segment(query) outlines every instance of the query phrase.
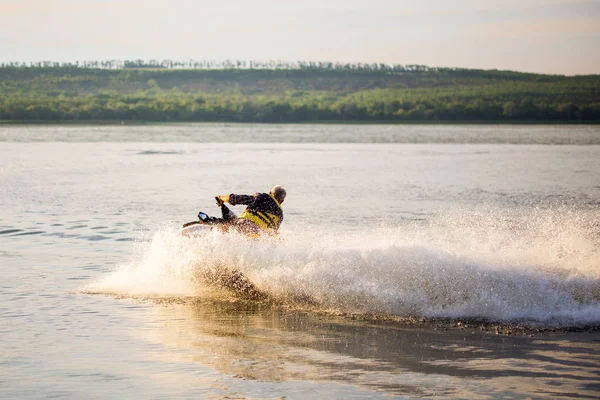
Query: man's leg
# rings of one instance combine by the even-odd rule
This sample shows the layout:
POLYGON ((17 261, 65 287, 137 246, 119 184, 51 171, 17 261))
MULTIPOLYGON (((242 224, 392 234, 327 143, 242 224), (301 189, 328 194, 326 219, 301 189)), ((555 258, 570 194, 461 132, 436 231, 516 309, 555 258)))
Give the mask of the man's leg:
POLYGON ((223 232, 227 232, 230 226, 235 223, 238 219, 236 215, 224 204, 221 204, 221 208, 222 218, 210 217, 209 223, 217 226, 219 230, 223 232))
POLYGON ((221 203, 221 208, 222 218, 225 223, 234 223, 236 222, 238 218, 233 211, 232 211, 223 203, 222 205, 221 203))

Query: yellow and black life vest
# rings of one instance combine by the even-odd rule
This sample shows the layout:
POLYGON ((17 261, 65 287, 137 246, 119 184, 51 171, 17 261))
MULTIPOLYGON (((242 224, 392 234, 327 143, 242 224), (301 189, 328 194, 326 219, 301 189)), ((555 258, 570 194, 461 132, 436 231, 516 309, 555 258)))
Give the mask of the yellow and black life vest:
POLYGON ((283 212, 280 205, 274 197, 266 193, 260 193, 256 198, 245 210, 238 218, 247 220, 253 223, 266 232, 276 233, 283 219, 283 212))

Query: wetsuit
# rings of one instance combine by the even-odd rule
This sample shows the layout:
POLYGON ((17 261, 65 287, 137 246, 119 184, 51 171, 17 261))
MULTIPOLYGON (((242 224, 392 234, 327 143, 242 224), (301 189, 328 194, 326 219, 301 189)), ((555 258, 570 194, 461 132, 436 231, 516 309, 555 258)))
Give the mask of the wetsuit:
POLYGON ((267 193, 256 193, 252 195, 234 194, 229 194, 229 203, 234 206, 237 205, 248 205, 245 210, 238 218, 224 205, 221 206, 223 215, 223 220, 230 222, 241 231, 251 235, 265 233, 272 234, 276 234, 280 226, 283 219, 283 212, 279 203, 274 197, 267 193))

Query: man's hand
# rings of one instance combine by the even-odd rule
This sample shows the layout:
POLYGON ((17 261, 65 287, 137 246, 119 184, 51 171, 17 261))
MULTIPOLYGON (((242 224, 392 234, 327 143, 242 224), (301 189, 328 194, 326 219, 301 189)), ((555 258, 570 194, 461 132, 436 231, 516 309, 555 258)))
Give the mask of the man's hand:
POLYGON ((225 202, 229 202, 229 195, 222 195, 220 196, 216 196, 215 199, 218 206, 220 206, 225 202))

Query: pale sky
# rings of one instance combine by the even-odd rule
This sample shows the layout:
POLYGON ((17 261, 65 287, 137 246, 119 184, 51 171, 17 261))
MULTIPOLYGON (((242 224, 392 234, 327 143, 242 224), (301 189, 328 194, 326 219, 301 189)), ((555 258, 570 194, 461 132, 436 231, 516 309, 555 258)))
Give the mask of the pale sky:
POLYGON ((70 61, 124 59, 223 60, 370 62, 490 69, 494 68, 533 72, 567 74, 600 74, 600 0, 240 0, 0 0, 0 62, 21 61, 70 61))

